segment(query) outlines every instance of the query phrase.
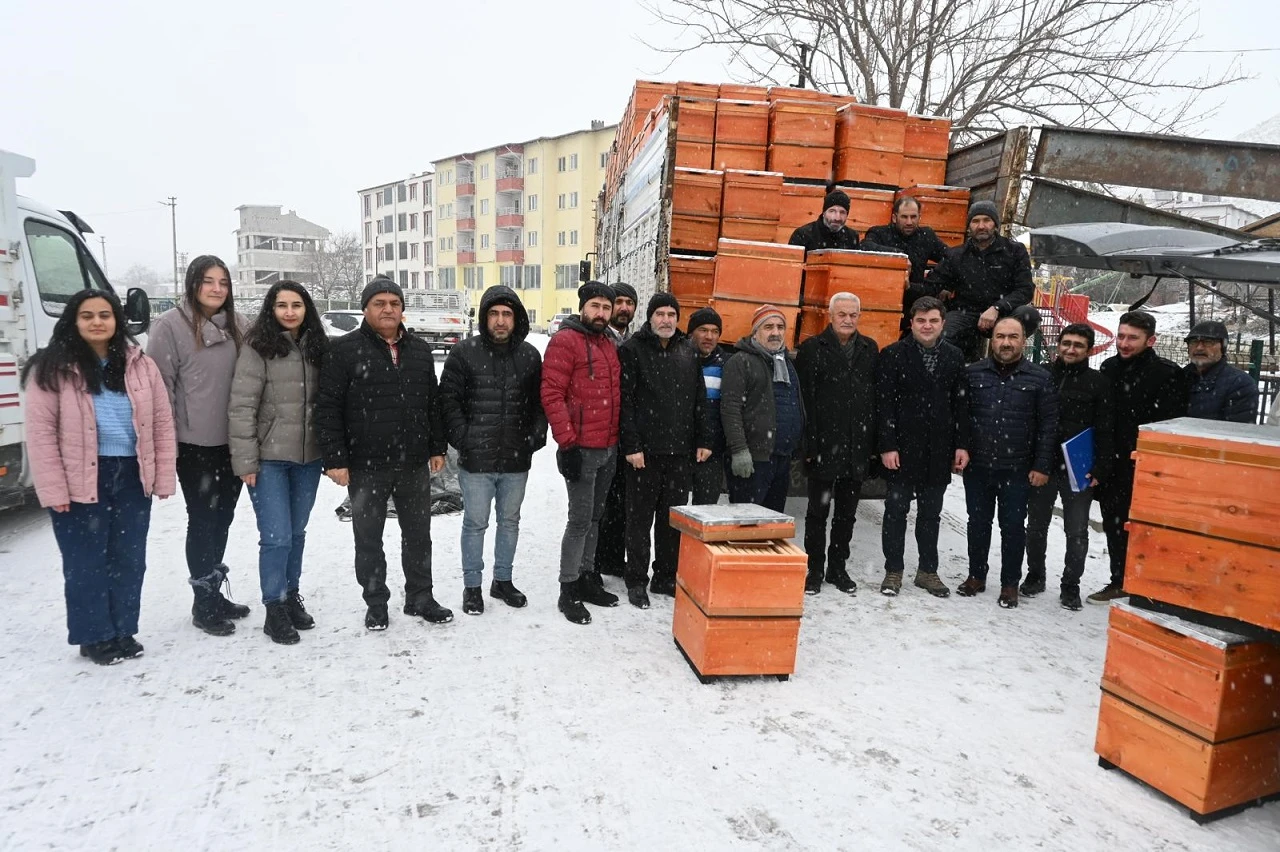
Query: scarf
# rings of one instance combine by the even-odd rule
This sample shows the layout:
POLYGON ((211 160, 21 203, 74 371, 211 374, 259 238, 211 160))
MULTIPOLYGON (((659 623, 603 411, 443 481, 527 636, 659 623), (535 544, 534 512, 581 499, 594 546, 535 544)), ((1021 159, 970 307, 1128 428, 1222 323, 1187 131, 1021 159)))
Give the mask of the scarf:
POLYGON ((926 348, 917 340, 913 337, 912 339, 920 352, 926 369, 932 376, 936 371, 938 363, 940 341, 930 348, 926 348))
POLYGON ((749 339, 748 346, 751 350, 771 360, 773 365, 773 381, 790 385, 790 374, 787 364, 785 346, 776 352, 769 351, 753 337, 749 339))

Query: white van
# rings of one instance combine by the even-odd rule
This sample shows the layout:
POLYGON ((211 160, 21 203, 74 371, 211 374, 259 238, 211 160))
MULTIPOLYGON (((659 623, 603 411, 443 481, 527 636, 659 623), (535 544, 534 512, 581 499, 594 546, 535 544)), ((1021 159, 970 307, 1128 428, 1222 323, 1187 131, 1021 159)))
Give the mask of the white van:
MULTIPOLYGON (((20 370, 33 353, 46 343, 66 303, 73 294, 85 288, 113 291, 82 236, 93 231, 72 212, 56 210, 16 194, 16 181, 34 174, 35 161, 0 149, 0 509, 21 505, 31 484, 24 448, 24 407, 19 382, 20 370)), ((144 334, 150 323, 150 304, 145 291, 131 288, 124 301, 129 330, 136 335, 144 334)))

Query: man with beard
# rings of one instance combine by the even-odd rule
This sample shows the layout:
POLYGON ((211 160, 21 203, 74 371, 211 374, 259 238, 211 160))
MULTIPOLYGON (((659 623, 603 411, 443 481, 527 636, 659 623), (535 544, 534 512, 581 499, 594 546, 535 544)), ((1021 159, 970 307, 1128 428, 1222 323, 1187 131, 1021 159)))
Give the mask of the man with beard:
POLYGON ((711 439, 711 457, 694 465, 692 502, 696 505, 714 504, 718 502, 725 480, 725 444, 720 408, 724 364, 732 355, 732 351, 727 351, 719 345, 722 328, 722 318, 712 307, 704 307, 693 312, 688 322, 688 335, 698 355, 706 397, 704 411, 711 439))
POLYGON ((1031 488, 1046 485, 1052 470, 1058 419, 1058 397, 1047 370, 1023 358, 1027 332, 1018 318, 1008 317, 997 320, 992 331, 992 355, 967 367, 971 425, 970 461, 963 474, 969 522, 967 526, 969 575, 956 591, 967 598, 985 591, 993 521, 998 504, 1001 541, 1000 608, 1017 607, 1026 534, 1024 525, 1031 488))
MULTIPOLYGON (((626 464, 623 455, 619 452, 616 470, 606 500, 603 514, 600 519, 594 565, 596 573, 620 577, 624 576, 626 513, 626 464)), ((630 325, 636 310, 638 298, 636 290, 629 284, 619 282, 610 285, 614 293, 613 311, 606 332, 610 340, 619 347, 632 336, 630 325)))
POLYGON ((1219 321, 1207 320, 1196 324, 1186 338, 1190 363, 1184 369, 1191 387, 1188 416, 1229 422, 1256 423, 1259 405, 1258 384, 1249 374, 1227 363, 1225 357, 1225 346, 1228 336, 1225 324, 1219 321))
POLYGON ((1059 422, 1054 453, 1054 467, 1048 483, 1032 490, 1028 510, 1026 548, 1028 571, 1019 592, 1029 597, 1042 593, 1046 587, 1046 558, 1048 531, 1056 499, 1061 495, 1063 523, 1066 539, 1065 564, 1060 586, 1060 606, 1075 611, 1082 609, 1079 586, 1088 550, 1088 529, 1090 506, 1096 486, 1109 480, 1112 460, 1113 403, 1109 380, 1087 365, 1095 339, 1093 329, 1085 323, 1073 323, 1061 330, 1057 347, 1057 358, 1050 367, 1051 378, 1059 393, 1059 422), (1087 430, 1092 428, 1094 459, 1087 486, 1078 492, 1072 491, 1061 447, 1062 443, 1087 430))
POLYGON ((620 366, 616 348, 606 335, 613 304, 613 292, 609 286, 592 280, 578 288, 580 315, 569 317, 548 343, 544 355, 541 392, 542 406, 559 449, 556 464, 565 480, 568 494, 568 516, 560 553, 560 594, 557 607, 571 623, 586 624, 592 620, 582 602, 600 606, 617 606, 618 598, 605 590, 593 568, 598 526, 608 489, 615 474, 620 406, 620 366))
POLYGON ((928 288, 924 285, 930 262, 937 263, 943 259, 947 248, 931 228, 921 225, 922 205, 918 199, 905 195, 895 200, 890 224, 875 226, 866 231, 865 240, 868 244, 874 243, 886 249, 907 255, 910 262, 909 285, 904 293, 901 329, 904 338, 910 333, 910 309, 917 299, 929 295, 928 288))
POLYGON ((797 371, 785 346, 786 325, 784 316, 776 306, 765 304, 753 314, 752 335, 740 339, 737 344, 739 351, 725 366, 722 386, 721 415, 729 458, 728 490, 731 503, 754 503, 779 512, 785 508, 792 460, 803 444, 804 414, 797 371))
POLYGON ((1190 382, 1179 366, 1155 354, 1156 322, 1153 315, 1138 310, 1122 314, 1115 338, 1117 353, 1103 362, 1099 371, 1110 381, 1114 406, 1112 455, 1108 478, 1100 482, 1098 495, 1110 561, 1111 580, 1104 588, 1087 597, 1089 603, 1103 604, 1124 596, 1123 585, 1128 542, 1127 524, 1132 494, 1135 463, 1131 458, 1141 425, 1183 416, 1188 412, 1190 382))
POLYGON ((943 338, 961 349, 969 360, 975 360, 979 345, 979 336, 989 336, 997 320, 1030 303, 1034 292, 1028 251, 1022 244, 999 235, 999 213, 994 203, 980 200, 970 207, 968 217, 968 238, 963 245, 947 250, 941 262, 928 277, 926 285, 931 295, 937 295, 948 303, 943 338))
MULTIPOLYGON (((790 245, 803 246, 807 252, 823 249, 841 249, 854 250, 859 248, 859 236, 855 229, 845 227, 850 209, 850 199, 843 191, 836 189, 825 195, 823 212, 818 219, 796 229, 789 240, 790 245)), ((865 246, 869 250, 875 250, 870 246, 865 246)))
POLYGON ((641 609, 649 608, 647 587, 651 534, 654 544, 653 579, 648 591, 669 596, 675 595, 680 532, 669 524, 669 508, 688 503, 693 464, 706 461, 711 456, 709 432, 704 415, 705 395, 697 354, 678 329, 679 303, 670 293, 657 293, 648 302, 647 321, 619 350, 622 366, 620 444, 626 463, 626 511, 627 586, 629 603, 641 609))

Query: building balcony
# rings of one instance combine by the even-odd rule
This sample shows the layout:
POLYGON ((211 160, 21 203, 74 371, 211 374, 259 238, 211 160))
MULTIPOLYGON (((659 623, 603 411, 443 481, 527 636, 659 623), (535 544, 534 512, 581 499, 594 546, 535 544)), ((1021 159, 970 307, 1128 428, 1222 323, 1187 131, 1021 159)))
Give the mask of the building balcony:
POLYGON ((467 217, 461 217, 456 220, 456 231, 474 231, 476 227, 476 219, 472 216, 467 217))
POLYGON ((499 246, 496 251, 496 261, 500 263, 506 263, 523 264, 524 260, 524 251, 520 248, 499 246))
POLYGON ((524 188, 523 176, 519 174, 505 174, 499 173, 496 183, 496 192, 522 192, 524 188))
POLYGON ((463 183, 461 180, 456 185, 456 191, 455 193, 457 197, 467 197, 475 195, 475 184, 473 179, 463 183))
POLYGON ((500 210, 497 215, 496 220, 496 227, 501 228, 523 228, 523 214, 518 212, 500 210))
POLYGON ((456 252, 458 265, 473 264, 476 262, 476 254, 474 250, 463 250, 461 249, 456 252))

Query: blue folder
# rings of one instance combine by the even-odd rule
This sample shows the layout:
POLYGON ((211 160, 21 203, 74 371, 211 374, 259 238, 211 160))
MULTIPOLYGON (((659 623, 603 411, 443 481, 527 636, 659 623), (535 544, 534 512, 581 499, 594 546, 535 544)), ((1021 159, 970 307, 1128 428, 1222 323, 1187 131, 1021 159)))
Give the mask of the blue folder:
POLYGON ((1061 444, 1064 460, 1072 492, 1080 492, 1090 487, 1088 475, 1094 464, 1094 434, 1093 427, 1089 427, 1061 444))

